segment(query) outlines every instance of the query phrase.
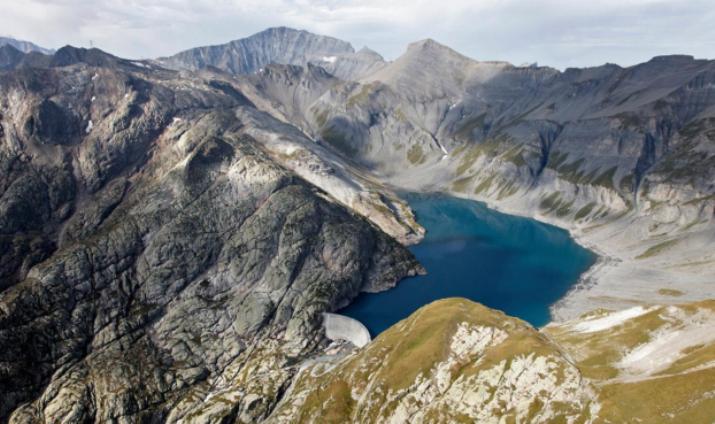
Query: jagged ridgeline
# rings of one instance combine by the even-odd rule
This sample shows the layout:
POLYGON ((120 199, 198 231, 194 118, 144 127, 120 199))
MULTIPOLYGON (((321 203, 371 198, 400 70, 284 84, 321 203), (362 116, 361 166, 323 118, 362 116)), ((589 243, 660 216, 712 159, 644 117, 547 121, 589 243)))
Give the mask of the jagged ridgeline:
POLYGON ((715 63, 682 56, 661 57, 628 69, 613 65, 560 72, 550 68, 475 61, 431 40, 413 43, 404 55, 389 63, 368 48, 357 51, 345 41, 285 28, 276 28, 223 45, 197 48, 158 60, 131 61, 98 50, 67 47, 52 52, 24 42, 0 42, 0 422, 24 423, 57 422, 458 422, 710 422, 715 414, 714 311, 710 300, 715 274, 713 262, 715 63), (451 299, 428 305, 360 349, 326 339, 321 313, 337 311, 363 291, 381 291, 423 270, 404 245, 419 241, 424 233, 409 208, 390 187, 452 191, 568 227, 607 258, 593 272, 585 289, 571 293, 553 312, 561 321, 538 331, 523 322, 465 300, 451 299), (683 303, 658 308, 648 303, 683 303))

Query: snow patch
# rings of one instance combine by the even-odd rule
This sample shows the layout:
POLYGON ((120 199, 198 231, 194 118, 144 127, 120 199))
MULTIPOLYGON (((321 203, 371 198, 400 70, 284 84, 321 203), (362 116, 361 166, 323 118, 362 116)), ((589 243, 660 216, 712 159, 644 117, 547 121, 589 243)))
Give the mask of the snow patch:
POLYGON ((670 322, 667 326, 651 334, 651 340, 636 347, 627 353, 618 363, 618 367, 634 374, 641 374, 645 373, 652 374, 666 368, 683 356, 683 351, 688 348, 699 345, 708 345, 715 342, 715 315, 706 310, 700 310, 694 314, 688 315, 678 307, 667 307, 665 316, 660 316, 670 322))
POLYGON ((85 130, 86 133, 89 134, 93 128, 93 121, 91 120, 89 120, 85 130))
POLYGON ((94 102, 96 100, 96 96, 92 96, 92 99, 91 97, 90 102, 94 102))
POLYGON ((621 324, 630 319, 632 319, 651 311, 654 308, 645 308, 641 306, 631 308, 612 313, 604 317, 589 319, 578 323, 572 326, 572 330, 583 333, 590 333, 605 330, 621 324))
POLYGON ((325 56, 321 58, 323 62, 331 63, 332 64, 336 62, 337 58, 336 56, 325 56))

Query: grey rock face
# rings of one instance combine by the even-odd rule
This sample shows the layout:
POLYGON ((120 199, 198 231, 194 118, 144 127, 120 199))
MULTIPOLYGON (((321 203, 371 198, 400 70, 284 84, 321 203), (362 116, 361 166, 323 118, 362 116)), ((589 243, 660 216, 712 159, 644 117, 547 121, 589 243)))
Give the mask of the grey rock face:
POLYGON ((353 53, 353 47, 348 43, 331 37, 316 35, 305 31, 301 31, 283 27, 266 29, 252 36, 222 45, 194 48, 160 60, 161 63, 172 68, 196 70, 210 67, 214 67, 235 74, 242 74, 253 73, 271 63, 282 64, 305 65, 311 61, 342 54, 353 53))
POLYGON ((340 79, 347 81, 357 81, 376 72, 388 64, 378 53, 365 47, 354 53, 347 53, 331 56, 325 56, 312 61, 313 64, 324 68, 330 73, 340 79))
MULTIPOLYGON (((523 192, 557 178, 581 190, 588 186, 609 191, 611 199, 561 199, 574 205, 573 213, 592 200, 614 213, 621 213, 635 207, 643 193, 644 181, 666 179, 671 183, 687 185, 685 174, 676 177, 670 165, 670 177, 660 177, 663 165, 681 160, 682 152, 678 145, 697 145, 703 156, 697 162, 713 157, 715 147, 704 134, 709 130, 715 104, 715 63, 686 56, 659 57, 628 69, 613 65, 584 69, 569 69, 563 72, 541 67, 517 67, 501 62, 477 62, 431 40, 411 44, 404 55, 362 79, 361 83, 349 82, 334 85, 324 93, 315 92, 292 99, 292 104, 307 99, 301 122, 314 137, 387 176, 398 176, 407 169, 433 166, 448 170, 452 179, 471 178, 470 190, 475 190, 481 180, 496 176, 502 188, 510 184, 523 192)), ((712 179, 712 172, 694 163, 703 172, 691 173, 694 179, 712 179)), ((713 191, 709 184, 696 184, 692 187, 706 197, 713 191)), ((267 90, 262 91, 279 104, 283 101, 267 90)))
POLYGON ((327 36, 318 35, 305 31, 282 27, 271 28, 243 39, 235 40, 226 44, 194 48, 166 58, 159 58, 158 62, 167 67, 174 69, 197 70, 211 68, 215 68, 234 74, 252 74, 262 70, 271 64, 305 66, 310 64, 322 67, 335 77, 344 80, 356 80, 371 74, 385 66, 386 62, 379 54, 367 48, 355 52, 350 43, 327 36))
MULTIPOLYGON (((271 158, 262 144, 251 137, 242 118, 253 106, 230 80, 214 75, 188 76, 111 59, 96 52, 70 51, 63 53, 52 68, 26 67, 0 75, 1 128, 0 159, 0 273, 0 420, 14 422, 156 422, 160 421, 251 422, 266 416, 277 402, 301 358, 309 356, 325 341, 320 325, 321 315, 347 303, 363 289, 389 284, 420 269, 411 254, 398 243, 271 158)), ((274 128, 272 117, 254 110, 250 115, 274 128)))

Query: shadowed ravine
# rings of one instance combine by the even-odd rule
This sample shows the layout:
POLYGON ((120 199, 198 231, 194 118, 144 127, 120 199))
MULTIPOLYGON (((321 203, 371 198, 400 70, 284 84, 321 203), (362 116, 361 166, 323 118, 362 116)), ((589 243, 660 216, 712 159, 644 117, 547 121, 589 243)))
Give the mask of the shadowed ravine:
POLYGON ((375 336, 424 305, 438 299, 449 297, 464 297, 526 320, 535 326, 545 325, 549 320, 549 307, 565 294, 578 279, 595 261, 595 255, 574 242, 566 231, 531 219, 508 215, 487 208, 484 204, 440 194, 410 194, 406 197, 418 220, 427 230, 424 241, 410 249, 428 271, 428 275, 409 278, 393 289, 379 293, 362 294, 341 313, 361 321, 375 336))

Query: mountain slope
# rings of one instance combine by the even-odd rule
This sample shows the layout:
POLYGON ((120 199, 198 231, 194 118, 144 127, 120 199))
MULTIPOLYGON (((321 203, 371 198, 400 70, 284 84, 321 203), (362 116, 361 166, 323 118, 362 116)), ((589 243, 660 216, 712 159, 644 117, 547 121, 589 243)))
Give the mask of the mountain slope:
POLYGON ((0 46, 9 45, 24 53, 36 52, 48 55, 55 53, 53 50, 40 47, 35 44, 28 41, 13 39, 15 38, 4 37, 0 37, 0 46))
POLYGON ((464 299, 444 299, 425 306, 383 333, 365 348, 346 356, 334 356, 308 366, 303 369, 268 422, 391 422, 395 423, 506 422, 548 423, 557 422, 602 423, 646 422, 653 423, 682 422, 709 422, 714 417, 712 391, 715 387, 714 337, 709 330, 715 321, 714 302, 697 303, 680 307, 651 307, 612 313, 605 311, 563 324, 552 324, 541 333, 523 322, 464 299))
MULTIPOLYGON (((49 67, 25 67, 0 74, 0 98, 5 106, 0 121, 0 251, 2 258, 0 289, 0 420, 14 422, 177 421, 212 403, 222 416, 253 422, 269 413, 303 357, 310 357, 327 343, 321 327, 321 313, 337 310, 363 290, 381 290, 422 269, 406 249, 334 197, 299 176, 298 171, 311 178, 327 170, 292 171, 290 159, 277 154, 286 145, 310 157, 297 130, 257 110, 231 81, 216 74, 184 76, 140 62, 124 61, 104 53, 67 47, 55 54, 49 67), (229 403, 207 398, 211 393, 239 386, 242 395, 229 403)), ((371 197, 359 182, 354 182, 348 169, 314 181, 342 181, 341 194, 371 197)), ((386 202, 389 191, 379 191, 386 202)))
POLYGON ((673 55, 624 69, 615 65, 564 71, 471 60, 431 40, 412 44, 404 56, 389 64, 367 49, 354 54, 348 43, 287 29, 274 29, 220 48, 202 48, 176 60, 180 73, 152 61, 129 61, 95 49, 62 48, 52 56, 5 47, 0 75, 0 355, 0 420, 15 423, 54 422, 386 422, 482 421, 571 422, 709 422, 713 413, 713 308, 711 298, 714 257, 715 62, 673 55), (559 321, 538 332, 523 322, 459 298, 429 304, 361 349, 326 337, 321 315, 347 305, 359 292, 386 290, 404 277, 424 271, 403 245, 418 241, 424 233, 409 208, 389 187, 447 191, 562 225, 602 254, 602 260, 554 311, 559 321), (600 305, 621 311, 595 310, 600 305))
MULTIPOLYGON (((432 40, 411 44, 404 55, 358 82, 337 83, 291 97, 292 104, 308 105, 281 118, 295 121, 314 138, 396 186, 411 190, 437 190, 485 201, 509 212, 531 216, 570 229, 580 241, 602 254, 602 262, 553 310, 558 318, 572 318, 595 307, 627 307, 636 301, 673 302, 701 299, 711 294, 715 260, 712 250, 715 202, 713 181, 715 102, 715 61, 697 60, 688 56, 665 56, 628 68, 610 65, 561 72, 548 68, 473 61, 432 40), (660 289, 670 287, 682 294, 678 297, 663 295, 660 289)), ((262 97, 271 99, 273 111, 289 107, 274 92, 293 84, 293 80, 278 82, 273 90, 263 90, 262 97)))
POLYGON ((178 69, 198 70, 211 66, 236 74, 244 74, 253 73, 271 63, 283 64, 304 65, 311 61, 320 60, 326 57, 355 52, 349 43, 330 37, 317 35, 304 31, 281 27, 268 29, 246 38, 237 40, 221 45, 195 48, 182 52, 170 57, 158 59, 163 65, 178 69))
POLYGON ((11 69, 17 66, 20 62, 24 56, 24 54, 16 48, 10 45, 4 45, 0 47, 0 70, 11 69))

